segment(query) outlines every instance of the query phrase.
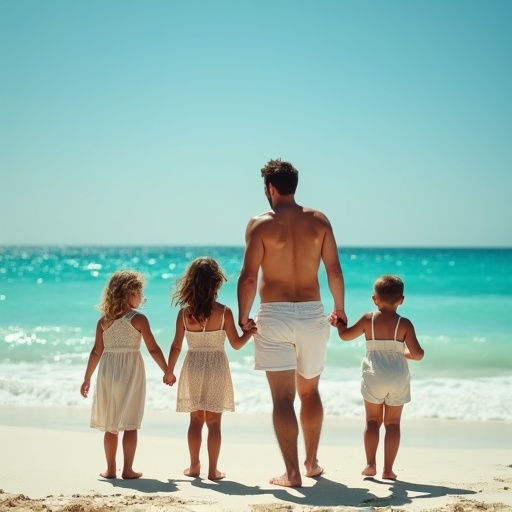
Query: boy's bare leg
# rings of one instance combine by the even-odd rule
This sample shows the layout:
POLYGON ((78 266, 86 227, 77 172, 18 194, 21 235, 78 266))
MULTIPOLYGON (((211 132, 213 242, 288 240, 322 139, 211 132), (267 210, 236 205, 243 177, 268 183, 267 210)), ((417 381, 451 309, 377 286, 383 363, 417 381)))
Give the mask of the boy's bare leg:
POLYGON ((225 478, 225 473, 220 472, 217 468, 221 445, 221 413, 217 413, 206 411, 206 422, 208 429, 208 437, 207 441, 209 460, 208 480, 219 480, 225 478))
POLYGON ((266 373, 270 388, 273 402, 273 421, 276 437, 285 463, 286 473, 281 476, 270 479, 271 484, 289 487, 298 487, 302 485, 302 480, 299 467, 298 458, 298 449, 297 445, 298 437, 298 424, 294 408, 294 402, 296 390, 295 375, 295 370, 286 370, 284 371, 267 371, 266 373))
POLYGON ((125 430, 123 436, 123 442, 124 464, 122 474, 122 479, 136 479, 141 477, 142 473, 133 471, 133 466, 134 458, 137 446, 138 432, 137 430, 125 430))
POLYGON ((195 477, 199 477, 200 473, 200 449, 202 441, 202 432, 205 420, 206 411, 202 410, 198 410, 190 413, 190 421, 187 435, 190 458, 190 466, 183 472, 185 476, 195 477))
POLYGON ((323 420, 323 407, 318 388, 320 376, 315 377, 311 379, 306 379, 297 373, 296 376, 297 392, 301 401, 300 418, 304 438, 306 455, 305 466, 305 476, 310 477, 315 477, 320 475, 324 472, 323 468, 318 465, 317 455, 323 420))
POLYGON ((383 421, 383 414, 384 408, 383 404, 375 404, 364 400, 366 419, 366 424, 364 434, 364 443, 367 462, 367 465, 361 474, 365 476, 376 476, 376 455, 379 442, 379 431, 383 421))
POLYGON ((111 479, 116 478, 117 474, 116 461, 116 455, 118 444, 118 433, 106 432, 104 434, 104 450, 106 458, 107 466, 107 470, 99 474, 104 478, 111 479))
POLYGON ((393 471, 393 466, 399 447, 401 434, 400 427, 400 423, 403 406, 384 406, 384 423, 386 430, 384 442, 384 466, 382 476, 382 478, 394 480, 398 477, 393 471))

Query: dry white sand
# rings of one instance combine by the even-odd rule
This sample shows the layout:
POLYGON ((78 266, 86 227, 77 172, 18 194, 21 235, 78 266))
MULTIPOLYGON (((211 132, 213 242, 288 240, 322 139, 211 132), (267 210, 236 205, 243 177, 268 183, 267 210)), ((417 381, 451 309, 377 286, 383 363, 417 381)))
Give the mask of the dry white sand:
MULTIPOLYGON (((211 482, 203 475, 196 479, 183 476, 182 471, 188 464, 187 434, 188 414, 147 411, 139 437, 135 468, 145 473, 140 480, 103 480, 98 473, 105 469, 101 432, 88 428, 89 409, 75 409, 0 407, 0 511, 29 510, 79 512, 98 510, 142 510, 146 511, 185 510, 193 511, 308 510, 398 508, 405 510, 512 510, 512 424, 490 422, 472 423, 435 420, 423 421, 403 421, 401 446, 395 467, 399 480, 395 482, 363 478, 360 474, 365 462, 362 441, 362 421, 326 418, 318 460, 326 471, 322 477, 315 479, 304 478, 303 488, 287 489, 269 485, 268 478, 283 473, 283 464, 273 435, 270 415, 224 414, 223 439, 219 468, 228 475, 224 481, 211 482)), ((204 446, 202 460, 206 469, 207 454, 204 446)), ((123 460, 119 452, 118 466, 123 460)))

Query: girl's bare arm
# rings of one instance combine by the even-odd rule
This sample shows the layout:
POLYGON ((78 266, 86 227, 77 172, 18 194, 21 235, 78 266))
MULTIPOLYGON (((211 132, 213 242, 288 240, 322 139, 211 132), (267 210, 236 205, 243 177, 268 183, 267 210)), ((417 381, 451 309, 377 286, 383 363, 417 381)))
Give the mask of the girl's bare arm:
POLYGON ((90 381, 93 374, 98 364, 102 354, 104 350, 103 335, 103 330, 101 324, 103 317, 98 321, 96 328, 95 342, 90 354, 87 365, 84 377, 84 380, 81 387, 80 392, 82 396, 87 397, 90 389, 90 381))
POLYGON ((224 328, 226 332, 230 345, 236 350, 242 348, 251 337, 256 330, 256 328, 252 329, 248 331, 243 331, 241 335, 239 335, 236 326, 235 326, 233 314, 230 308, 226 308, 224 322, 224 328))
POLYGON ((168 366, 164 379, 165 383, 172 386, 175 383, 177 379, 174 373, 174 370, 180 354, 185 333, 183 321, 183 310, 180 310, 177 316, 176 322, 174 339, 171 345, 167 364, 168 366))
POLYGON ((138 313, 132 320, 132 325, 140 331, 141 333, 149 353, 164 373, 167 371, 167 364, 165 358, 161 349, 157 343, 151 330, 148 319, 145 315, 138 313))

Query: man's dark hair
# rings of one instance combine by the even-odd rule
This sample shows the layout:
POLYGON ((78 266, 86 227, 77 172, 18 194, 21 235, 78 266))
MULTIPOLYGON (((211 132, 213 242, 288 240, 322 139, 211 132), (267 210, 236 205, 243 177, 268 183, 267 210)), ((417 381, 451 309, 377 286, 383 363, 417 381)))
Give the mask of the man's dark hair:
POLYGON ((296 190, 298 182, 298 171, 288 162, 281 161, 281 159, 274 160, 270 160, 261 171, 261 174, 264 179, 265 186, 272 184, 280 195, 285 195, 294 194, 296 190))

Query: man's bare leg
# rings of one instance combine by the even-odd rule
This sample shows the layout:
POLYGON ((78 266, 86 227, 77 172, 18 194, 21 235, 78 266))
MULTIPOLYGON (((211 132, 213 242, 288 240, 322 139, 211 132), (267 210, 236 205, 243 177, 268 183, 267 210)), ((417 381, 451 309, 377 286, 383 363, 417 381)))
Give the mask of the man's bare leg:
POLYGON ((299 397, 301 401, 300 418, 304 438, 306 454, 305 467, 305 476, 310 477, 315 477, 320 475, 324 472, 323 468, 318 465, 317 455, 323 419, 323 407, 318 388, 320 376, 315 377, 311 379, 306 379, 297 373, 296 377, 297 389, 299 397))
POLYGON ((294 402, 296 390, 295 375, 295 370, 286 370, 284 371, 266 372, 271 392, 273 403, 273 421, 276 437, 285 463, 286 473, 280 477, 275 477, 270 480, 271 484, 289 487, 298 487, 302 485, 302 480, 299 468, 297 443, 298 439, 298 424, 294 408, 294 402))

